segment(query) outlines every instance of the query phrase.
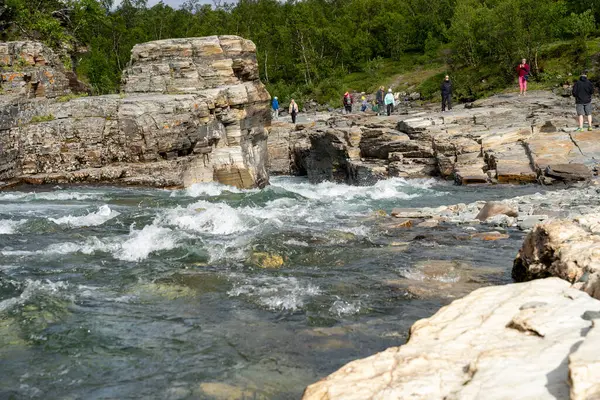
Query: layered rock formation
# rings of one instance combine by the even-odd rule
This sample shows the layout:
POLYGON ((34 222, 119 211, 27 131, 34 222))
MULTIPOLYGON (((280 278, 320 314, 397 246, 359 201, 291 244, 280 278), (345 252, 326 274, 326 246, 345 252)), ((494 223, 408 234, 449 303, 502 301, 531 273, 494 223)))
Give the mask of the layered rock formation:
POLYGON ((351 362, 326 378, 308 387, 304 394, 304 400, 347 399, 502 399, 592 399, 600 397, 600 356, 593 346, 598 344, 600 313, 600 302, 571 287, 569 283, 555 277, 531 282, 479 289, 443 308, 430 318, 418 321, 411 327, 409 342, 405 346, 391 348, 368 358, 351 362))
POLYGON ((123 77, 123 91, 128 94, 79 98, 64 102, 47 100, 25 101, 22 96, 1 96, 0 119, 0 144, 4 150, 0 156, 0 180, 16 180, 30 183, 79 182, 106 182, 171 187, 189 186, 194 183, 215 181, 240 187, 261 187, 269 183, 266 169, 267 137, 264 127, 270 123, 269 104, 270 96, 258 79, 255 45, 251 42, 236 36, 161 40, 134 46, 132 60, 123 77))
POLYGON ((587 132, 574 132, 573 107, 572 102, 547 92, 533 92, 524 98, 502 95, 474 103, 471 108, 458 108, 448 113, 407 110, 402 114, 389 117, 379 117, 360 114, 333 117, 302 132, 310 139, 311 147, 302 153, 289 153, 289 158, 295 164, 305 164, 310 167, 306 172, 311 181, 332 180, 361 184, 389 177, 412 177, 437 176, 454 180, 459 184, 482 183, 522 183, 541 182, 547 184, 556 182, 585 180, 597 173, 600 158, 599 131, 587 132))
POLYGON ((73 76, 67 72, 59 58, 54 52, 41 43, 24 41, 25 42, 8 42, 0 43, 0 80, 1 94, 10 95, 18 95, 25 98, 40 97, 53 98, 71 93, 70 80, 73 76))

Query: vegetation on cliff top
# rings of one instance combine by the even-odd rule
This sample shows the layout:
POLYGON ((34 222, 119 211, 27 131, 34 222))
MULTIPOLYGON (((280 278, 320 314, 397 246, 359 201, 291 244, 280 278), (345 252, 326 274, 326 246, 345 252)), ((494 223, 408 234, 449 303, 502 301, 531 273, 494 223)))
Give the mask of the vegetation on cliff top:
POLYGON ((253 40, 257 46, 262 80, 283 99, 294 96, 300 99, 313 98, 320 102, 339 101, 340 93, 347 89, 371 91, 381 84, 418 89, 426 98, 436 94, 441 75, 449 71, 453 76, 458 98, 469 99, 505 88, 514 81, 514 68, 521 57, 531 60, 534 84, 546 86, 562 83, 572 74, 591 66, 598 42, 589 40, 597 35, 597 22, 600 17, 600 0, 310 0, 281 2, 276 0, 241 0, 236 3, 219 3, 215 6, 204 5, 197 0, 189 0, 178 10, 160 3, 149 8, 146 0, 122 0, 116 8, 113 0, 5 0, 5 5, 0 7, 0 35, 2 40, 30 39, 43 41, 62 54, 64 61, 91 85, 96 94, 118 92, 121 72, 129 60, 131 48, 137 43, 169 38, 229 34, 236 34, 253 40))

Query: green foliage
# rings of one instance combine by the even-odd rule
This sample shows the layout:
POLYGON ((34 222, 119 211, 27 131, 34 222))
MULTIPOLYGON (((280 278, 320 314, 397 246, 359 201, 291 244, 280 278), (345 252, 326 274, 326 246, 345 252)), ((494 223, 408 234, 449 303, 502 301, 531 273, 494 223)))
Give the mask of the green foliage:
POLYGON ((38 123, 47 122, 55 120, 55 119, 54 115, 50 114, 46 115, 40 115, 32 117, 31 121, 29 122, 34 123, 38 123))
POLYGON ((422 76, 413 74, 409 87, 419 86, 425 97, 436 96, 440 69, 446 69, 454 76, 456 93, 462 98, 469 99, 513 83, 515 65, 524 57, 530 60, 537 81, 555 81, 554 73, 543 69, 543 49, 550 43, 566 39, 575 41, 574 63, 589 64, 586 40, 596 32, 596 22, 600 16, 600 0, 304 0, 300 1, 246 0, 210 6, 198 0, 188 0, 177 10, 161 2, 149 8, 147 0, 66 0, 5 0, 5 9, 0 15, 0 40, 24 39, 41 40, 56 50, 69 68, 74 70, 98 94, 118 92, 123 70, 129 61, 131 49, 137 43, 170 38, 232 34, 252 39, 257 46, 260 75, 273 95, 279 95, 283 104, 293 97, 300 103, 310 99, 339 107, 344 90, 373 92, 380 85, 392 85, 400 74, 425 67, 429 72, 422 76), (82 55, 77 50, 83 47, 88 49, 82 55))

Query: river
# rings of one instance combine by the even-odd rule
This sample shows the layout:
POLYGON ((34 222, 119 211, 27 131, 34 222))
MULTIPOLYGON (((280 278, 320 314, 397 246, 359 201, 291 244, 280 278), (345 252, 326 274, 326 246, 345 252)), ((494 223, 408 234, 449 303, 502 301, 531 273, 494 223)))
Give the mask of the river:
POLYGON ((176 399, 199 398, 298 399, 305 387, 351 361, 405 342, 409 326, 418 319, 429 316, 451 300, 481 286, 509 282, 512 262, 524 233, 509 229, 510 239, 494 241, 471 240, 468 232, 492 228, 479 226, 442 226, 435 228, 394 228, 392 219, 382 216, 394 207, 425 207, 506 198, 542 191, 535 186, 459 187, 442 181, 390 179, 365 188, 331 183, 310 184, 302 178, 276 177, 267 189, 242 191, 214 184, 198 185, 179 191, 103 186, 23 187, 0 194, 0 398, 56 399, 176 399))

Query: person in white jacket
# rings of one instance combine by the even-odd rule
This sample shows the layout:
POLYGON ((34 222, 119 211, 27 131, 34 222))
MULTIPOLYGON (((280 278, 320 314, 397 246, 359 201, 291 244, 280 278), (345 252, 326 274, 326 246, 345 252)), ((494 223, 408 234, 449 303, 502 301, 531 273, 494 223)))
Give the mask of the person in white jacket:
POLYGON ((393 112, 395 99, 392 93, 392 89, 390 87, 384 99, 384 103, 385 103, 387 111, 387 115, 390 116, 392 112, 393 112))

